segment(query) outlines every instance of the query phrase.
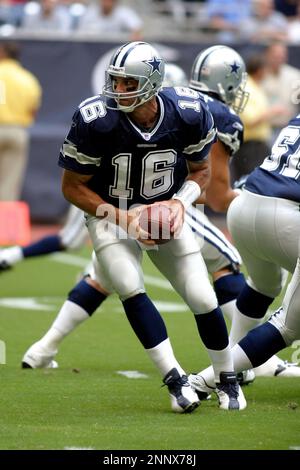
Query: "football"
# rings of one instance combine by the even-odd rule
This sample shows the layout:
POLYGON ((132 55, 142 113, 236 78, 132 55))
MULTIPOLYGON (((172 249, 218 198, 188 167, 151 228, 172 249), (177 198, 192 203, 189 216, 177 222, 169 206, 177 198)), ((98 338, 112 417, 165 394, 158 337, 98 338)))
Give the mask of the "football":
POLYGON ((149 234, 148 239, 154 240, 156 244, 162 244, 167 242, 173 237, 172 228, 169 218, 171 211, 169 208, 162 204, 160 205, 150 205, 144 209, 141 213, 139 217, 139 224, 141 228, 149 234))

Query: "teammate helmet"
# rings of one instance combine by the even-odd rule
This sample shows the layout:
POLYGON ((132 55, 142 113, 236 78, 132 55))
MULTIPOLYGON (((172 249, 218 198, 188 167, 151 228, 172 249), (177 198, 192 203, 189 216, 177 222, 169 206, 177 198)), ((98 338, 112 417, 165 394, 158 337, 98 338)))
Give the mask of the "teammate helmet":
POLYGON ((245 64, 242 58, 236 51, 229 47, 221 45, 217 45, 208 48, 199 53, 194 62, 191 73, 190 86, 194 89, 201 91, 208 91, 217 95, 225 103, 233 108, 235 112, 240 113, 244 108, 247 102, 249 95, 245 88, 247 76, 245 64))
POLYGON ((164 74, 164 62, 155 48, 147 43, 137 41, 123 45, 116 51, 112 57, 106 73, 106 83, 103 89, 103 95, 107 98, 111 98, 115 100, 117 106, 113 106, 107 103, 107 107, 111 109, 118 109, 126 112, 130 112, 150 99, 158 92, 162 85, 164 74), (113 82, 114 77, 131 77, 138 81, 137 89, 133 91, 118 93, 114 91, 113 82), (135 97, 135 101, 129 106, 122 105, 119 100, 131 99, 135 97))
POLYGON ((163 82, 162 86, 165 87, 186 86, 188 86, 188 79, 186 74, 182 68, 177 65, 173 63, 166 63, 165 66, 165 73, 163 82))

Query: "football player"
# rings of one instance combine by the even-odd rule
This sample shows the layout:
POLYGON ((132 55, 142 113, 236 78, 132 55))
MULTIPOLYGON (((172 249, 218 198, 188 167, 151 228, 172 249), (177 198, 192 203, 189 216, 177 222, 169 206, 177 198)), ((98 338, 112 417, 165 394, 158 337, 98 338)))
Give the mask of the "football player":
MULTIPOLYGON (((214 281, 214 286, 220 306, 227 317, 231 319, 234 301, 244 282, 244 278, 239 269, 241 259, 237 251, 220 230, 210 222, 203 212, 190 208, 187 217, 187 221, 199 236, 202 247, 202 255, 209 271, 214 281)), ((241 122, 233 110, 229 111, 228 106, 205 95, 205 98, 214 117, 215 123, 217 120, 221 130, 218 132, 219 140, 224 144, 214 143, 212 157, 212 173, 210 194, 218 193, 218 196, 214 196, 215 201, 208 201, 213 209, 223 211, 227 209, 230 197, 234 197, 238 194, 230 188, 228 166, 230 156, 237 151, 242 140, 243 128, 241 122), (228 199, 222 202, 222 193, 228 199), (214 157, 217 150, 221 148, 218 152, 218 158, 214 157), (227 109, 229 114, 225 120, 227 109)), ((86 242, 88 235, 82 211, 71 204, 65 225, 59 233, 43 237, 37 241, 25 247, 16 246, 0 250, 0 271, 8 269, 24 259, 60 251, 78 249, 86 242)), ((218 78, 224 89, 234 85, 234 89, 224 97, 225 102, 231 104, 237 94, 243 93, 245 78, 245 68, 242 58, 233 50, 224 46, 219 46, 215 48, 211 48, 207 51, 215 51, 210 60, 213 69, 218 68, 218 78), (229 80, 227 66, 220 67, 219 60, 219 55, 214 59, 215 54, 221 49, 222 54, 227 53, 227 59, 229 63, 237 59, 238 74, 229 80)), ((164 87, 185 86, 189 83, 186 74, 178 65, 169 63, 165 68, 164 87)), ((214 89, 218 89, 216 83, 205 83, 201 75, 202 85, 196 79, 196 72, 193 72, 193 85, 204 93, 214 93, 214 89)), ((197 63, 203 59, 199 56, 197 63)))
MULTIPOLYGON (((212 146, 212 172, 210 186, 207 192, 206 203, 216 211, 226 211, 230 201, 238 194, 230 187, 230 181, 228 165, 230 158, 239 148, 242 141, 243 127, 241 122, 231 105, 238 111, 242 109, 248 97, 244 89, 246 78, 245 67, 242 58, 231 48, 224 46, 215 46, 204 51, 196 58, 192 72, 191 87, 201 91, 218 126, 218 141, 212 146), (212 70, 210 76, 203 74, 202 60, 206 57, 207 64, 212 70), (227 64, 235 64, 236 72, 231 75, 231 67, 227 64), (206 53, 209 52, 209 60, 206 53)), ((214 286, 218 300, 223 312, 231 320, 235 299, 244 284, 244 278, 240 270, 241 259, 238 252, 219 229, 209 221, 203 212, 192 207, 188 210, 186 219, 200 239, 202 247, 202 255, 214 282, 214 286)), ((70 249, 78 249, 86 242, 88 235, 82 211, 71 205, 64 228, 57 234, 49 235, 25 247, 12 247, 0 250, 0 270, 8 269, 22 260, 33 256, 37 256, 70 249)), ((163 86, 168 87, 174 86, 181 87, 188 84, 188 80, 183 70, 177 64, 166 64, 163 86)))
MULTIPOLYGON (((271 155, 265 158, 263 164, 251 173, 240 196, 233 201, 229 208, 227 217, 229 229, 246 265, 249 276, 246 285, 238 296, 230 336, 232 346, 239 342, 234 348, 235 366, 237 370, 261 365, 274 354, 292 343, 300 334, 299 300, 299 252, 300 214, 299 210, 300 196, 300 115, 297 115, 281 132, 273 145, 271 155), (258 327, 274 299, 283 290, 283 269, 294 274, 283 302, 283 307, 276 312, 269 321, 258 327), (248 335, 243 338, 248 331, 248 335)), ((210 368, 190 377, 191 383, 202 392, 205 387, 213 387, 213 377, 210 368)), ((287 376, 300 376, 298 367, 289 367, 287 376)), ((285 374, 279 370, 278 373, 285 374)))
MULTIPOLYGON (((223 211, 227 209, 229 201, 238 194, 230 188, 228 163, 230 158, 238 149, 242 140, 243 129, 242 124, 237 115, 224 102, 230 105, 234 100, 234 96, 244 94, 245 68, 242 58, 233 50, 224 46, 218 46, 210 49, 210 66, 214 72, 216 68, 218 80, 213 83, 211 78, 197 75, 195 64, 193 70, 193 79, 191 85, 202 90, 203 95, 220 129, 218 133, 218 143, 213 144, 212 157, 212 172, 208 202, 213 209, 223 211), (235 61, 238 73, 228 78, 228 65, 219 63, 220 53, 225 55, 228 64, 235 61), (224 89, 234 86, 225 96, 217 98, 218 84, 224 89), (208 94, 213 94, 214 98, 210 98, 208 94), (222 194, 226 199, 222 200, 222 194)), ((244 278, 239 269, 241 259, 237 251, 220 230, 208 220, 202 211, 196 211, 192 206, 187 215, 187 221, 199 236, 202 247, 202 255, 209 271, 214 281, 214 286, 222 311, 230 320, 232 313, 235 299, 244 284, 244 278)), ((0 270, 8 269, 22 260, 27 258, 70 249, 78 249, 86 242, 88 235, 82 210, 71 205, 65 225, 59 233, 47 236, 25 247, 16 246, 0 250, 0 270)), ((177 64, 166 64, 163 87, 187 85, 188 81, 184 72, 177 64)), ((194 63, 200 65, 205 54, 200 54, 194 63)), ((238 104, 238 111, 244 104, 244 100, 238 104)))
POLYGON ((69 201, 87 213, 87 226, 92 240, 98 263, 105 275, 101 285, 117 292, 122 302, 131 326, 151 358, 162 374, 170 392, 173 410, 178 411, 191 411, 198 403, 190 389, 186 376, 174 356, 163 321, 145 292, 140 261, 145 245, 149 257, 162 273, 166 276, 194 313, 199 333, 208 351, 214 368, 220 407, 224 409, 242 409, 247 405, 232 370, 232 364, 225 323, 214 292, 210 284, 198 244, 191 229, 184 221, 185 210, 204 192, 209 176, 208 154, 216 136, 212 117, 198 92, 187 88, 160 90, 162 84, 164 64, 157 51, 145 42, 125 43, 113 56, 107 71, 107 81, 102 95, 85 100, 74 114, 72 126, 62 149, 59 162, 64 169, 63 180, 63 193, 69 201), (137 221, 142 207, 128 208, 135 204, 150 205, 159 202, 170 209, 172 232, 181 236, 172 238, 167 243, 158 245, 151 240, 147 240, 137 221), (137 240, 132 238, 132 225, 137 235, 137 240))

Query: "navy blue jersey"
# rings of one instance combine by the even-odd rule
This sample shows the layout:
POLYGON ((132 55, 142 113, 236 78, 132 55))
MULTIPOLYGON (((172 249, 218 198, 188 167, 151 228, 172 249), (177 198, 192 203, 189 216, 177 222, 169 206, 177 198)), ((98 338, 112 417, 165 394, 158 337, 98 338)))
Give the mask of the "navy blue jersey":
POLYGON ((239 149, 243 142, 243 135, 244 129, 243 124, 240 118, 230 107, 219 100, 210 96, 205 93, 200 93, 207 104, 210 111, 213 116, 215 124, 217 130, 217 134, 218 140, 224 144, 228 151, 230 156, 233 156, 239 149))
POLYGON ((251 173, 246 182, 245 189, 258 194, 266 196, 281 198, 292 200, 300 203, 300 114, 289 122, 288 126, 281 131, 273 146, 271 155, 266 158, 260 167, 258 167, 251 173))
POLYGON ((72 125, 60 153, 59 165, 66 169, 82 174, 93 175, 87 186, 102 198, 115 206, 119 206, 122 199, 127 202, 127 206, 134 204, 149 204, 156 201, 170 199, 181 187, 187 175, 187 161, 201 162, 207 158, 216 134, 212 117, 205 104, 199 97, 198 93, 186 88, 178 90, 168 88, 159 93, 158 98, 160 117, 154 128, 150 131, 140 129, 126 113, 106 108, 101 96, 96 96, 84 101, 74 114, 72 125))

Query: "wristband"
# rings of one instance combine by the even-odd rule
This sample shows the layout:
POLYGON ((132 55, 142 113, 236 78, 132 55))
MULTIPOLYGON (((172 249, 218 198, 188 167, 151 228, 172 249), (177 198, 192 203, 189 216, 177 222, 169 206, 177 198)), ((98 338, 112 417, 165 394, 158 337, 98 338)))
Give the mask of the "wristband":
POLYGON ((185 209, 186 209, 201 196, 201 189, 199 185, 194 181, 190 180, 187 180, 180 189, 173 197, 173 199, 176 199, 180 201, 183 205, 185 209))

